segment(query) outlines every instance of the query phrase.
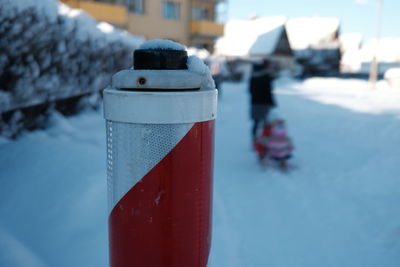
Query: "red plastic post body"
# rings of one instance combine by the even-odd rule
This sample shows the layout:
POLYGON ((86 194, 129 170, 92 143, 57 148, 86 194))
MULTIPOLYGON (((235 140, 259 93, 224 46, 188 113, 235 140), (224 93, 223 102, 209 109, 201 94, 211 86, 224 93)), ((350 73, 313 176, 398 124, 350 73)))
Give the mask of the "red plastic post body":
POLYGON ((212 184, 214 137, 214 121, 196 122, 183 139, 118 202, 111 212, 109 219, 110 267, 203 267, 207 265, 211 242, 212 184))

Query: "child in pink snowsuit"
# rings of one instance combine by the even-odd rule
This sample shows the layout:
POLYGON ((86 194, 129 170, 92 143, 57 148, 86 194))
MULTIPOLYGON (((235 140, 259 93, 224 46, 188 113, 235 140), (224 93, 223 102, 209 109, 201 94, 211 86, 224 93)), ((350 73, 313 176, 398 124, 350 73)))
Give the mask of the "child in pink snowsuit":
POLYGON ((267 161, 267 159, 272 159, 278 162, 279 166, 282 170, 287 170, 287 160, 291 157, 291 153, 293 150, 293 146, 290 138, 288 137, 285 125, 285 122, 281 119, 272 119, 264 125, 262 133, 256 139, 255 148, 259 156, 260 161, 265 164, 267 161))

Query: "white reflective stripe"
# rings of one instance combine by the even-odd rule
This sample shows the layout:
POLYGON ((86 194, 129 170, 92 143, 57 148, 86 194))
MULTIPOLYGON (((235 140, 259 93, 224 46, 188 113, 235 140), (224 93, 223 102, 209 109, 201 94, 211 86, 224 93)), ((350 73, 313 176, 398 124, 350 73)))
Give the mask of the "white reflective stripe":
POLYGON ((108 207, 110 213, 114 207, 129 190, 138 182, 157 164, 170 152, 187 133, 192 127, 193 123, 185 124, 137 124, 106 121, 107 132, 107 173, 108 195, 108 207))
POLYGON ((155 92, 133 91, 121 90, 113 88, 107 88, 103 91, 104 101, 104 115, 107 120, 132 123, 164 124, 185 123, 191 123, 216 119, 217 111, 217 89, 205 89, 194 91, 162 92, 155 92))
POLYGON ((186 70, 138 70, 130 69, 128 70, 123 70, 119 72, 112 76, 112 87, 117 88, 129 88, 146 89, 150 88, 161 89, 187 89, 200 88, 202 83, 202 77, 200 74, 186 70))

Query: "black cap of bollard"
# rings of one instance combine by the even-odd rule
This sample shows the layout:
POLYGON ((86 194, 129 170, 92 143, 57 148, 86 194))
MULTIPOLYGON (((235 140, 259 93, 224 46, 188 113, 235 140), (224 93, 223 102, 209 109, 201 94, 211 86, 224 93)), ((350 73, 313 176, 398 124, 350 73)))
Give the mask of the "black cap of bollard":
POLYGON ((134 69, 141 70, 147 69, 148 70, 176 70, 187 69, 187 52, 184 50, 159 49, 158 49, 139 49, 134 51, 134 69))

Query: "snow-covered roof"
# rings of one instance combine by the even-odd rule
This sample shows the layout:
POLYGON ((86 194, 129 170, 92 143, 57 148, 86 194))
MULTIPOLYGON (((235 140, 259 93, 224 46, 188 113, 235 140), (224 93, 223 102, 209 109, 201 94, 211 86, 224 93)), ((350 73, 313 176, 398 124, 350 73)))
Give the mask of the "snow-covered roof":
POLYGON ((285 28, 286 17, 279 16, 277 17, 265 17, 249 20, 231 20, 226 23, 224 36, 217 41, 215 48, 216 54, 232 56, 269 55, 273 53, 285 28))
POLYGON ((378 49, 377 60, 383 62, 400 62, 400 37, 394 38, 381 38, 378 44, 376 39, 371 39, 362 47, 361 51, 362 61, 364 62, 371 61, 376 49, 378 49))
POLYGON ((338 45, 338 43, 333 42, 334 39, 339 30, 340 24, 340 19, 335 17, 303 17, 301 18, 295 18, 287 20, 286 27, 290 44, 293 49, 299 50, 311 48, 331 48, 338 45))
MULTIPOLYGON (((361 69, 362 64, 369 63, 371 62, 376 52, 377 52, 377 58, 378 62, 382 63, 395 64, 400 64, 400 38, 381 38, 378 45, 376 39, 372 39, 366 42, 360 49, 356 50, 349 50, 344 53, 341 60, 341 64, 348 70, 352 72, 356 72, 365 71, 361 69)), ((366 71, 368 72, 368 68, 366 71)))
POLYGON ((372 39, 368 41, 358 50, 350 50, 345 52, 342 56, 341 63, 343 71, 349 72, 360 73, 368 73, 370 70, 370 64, 376 52, 377 52, 377 59, 379 63, 379 69, 380 73, 382 73, 389 68, 396 67, 400 67, 400 38, 381 38, 378 47, 376 39, 372 39))
POLYGON ((384 75, 385 79, 400 79, 400 68, 392 68, 388 70, 387 70, 384 75))
POLYGON ((356 50, 360 49, 362 42, 363 37, 362 34, 358 33, 347 33, 339 35, 339 38, 341 46, 341 50, 344 52, 349 51, 356 50))

